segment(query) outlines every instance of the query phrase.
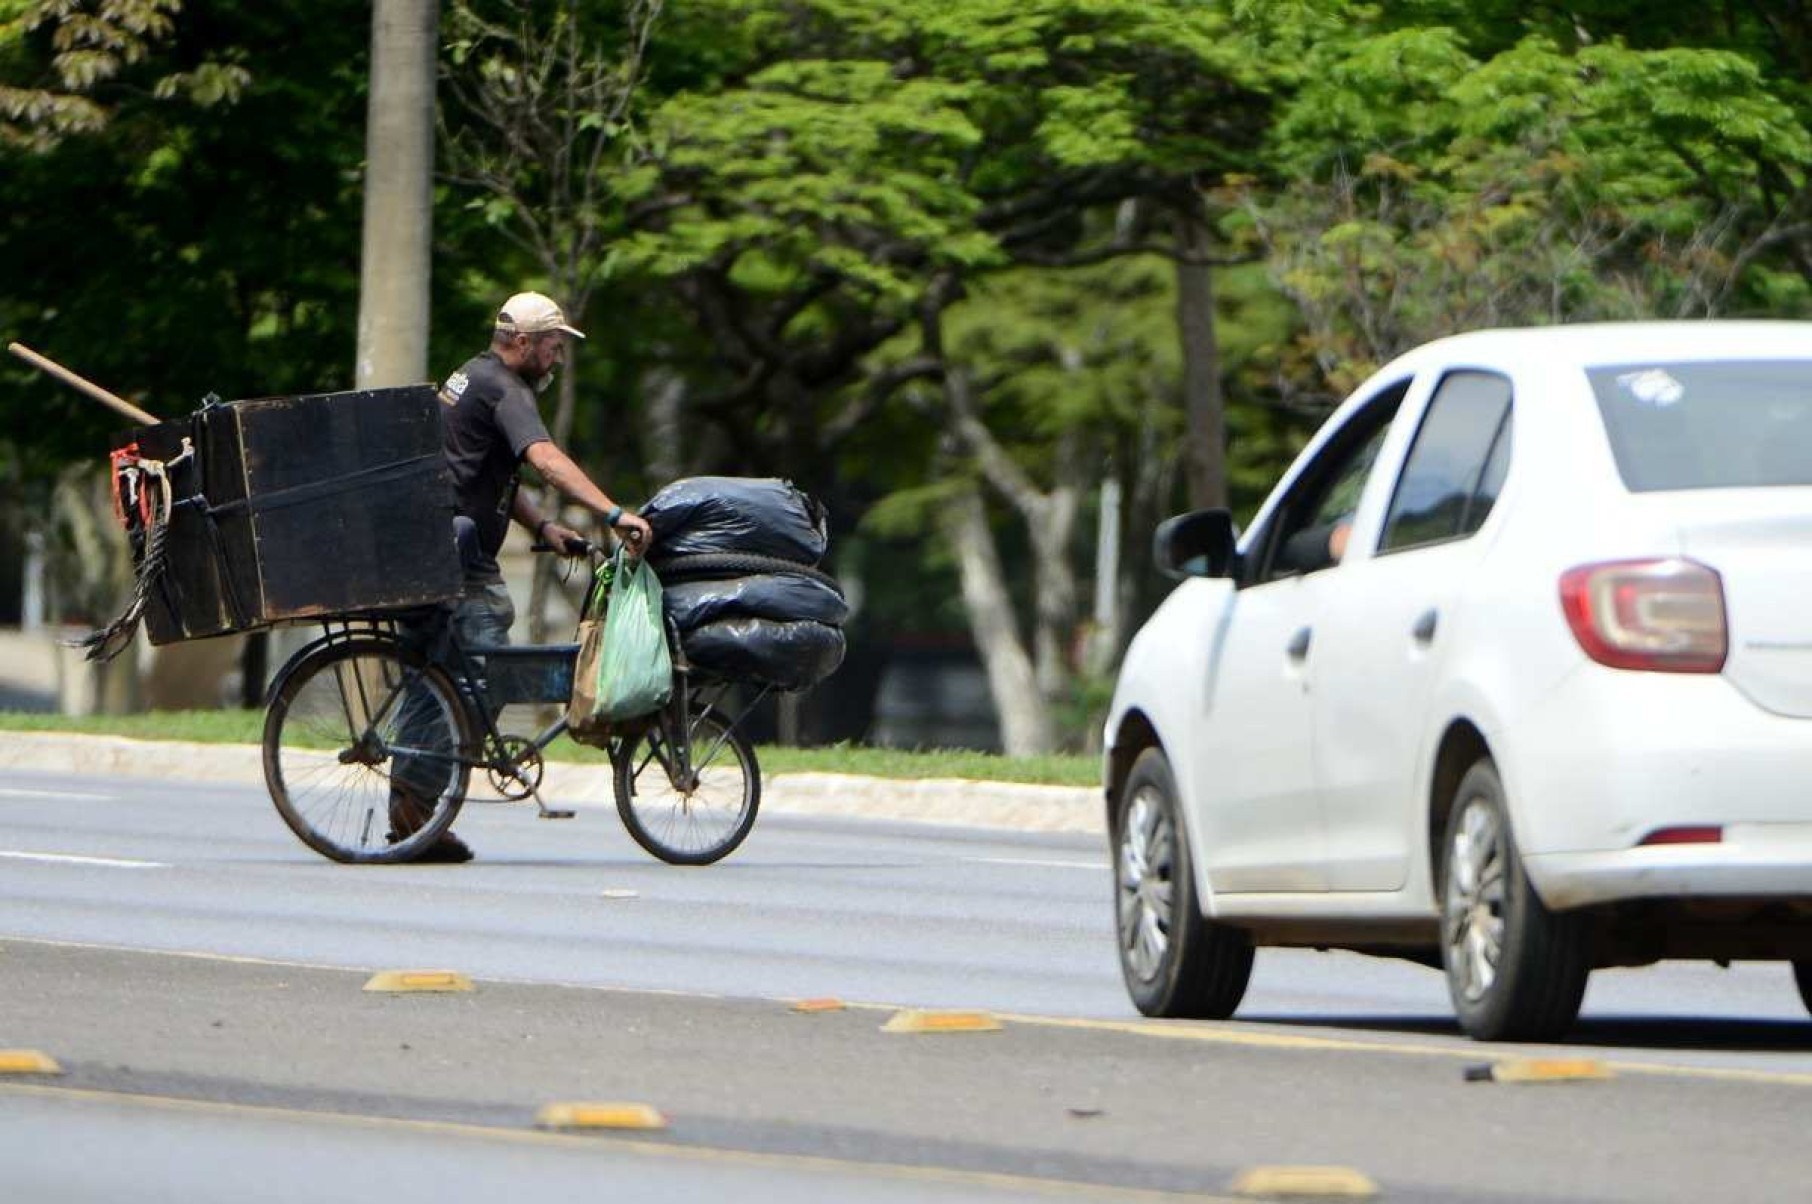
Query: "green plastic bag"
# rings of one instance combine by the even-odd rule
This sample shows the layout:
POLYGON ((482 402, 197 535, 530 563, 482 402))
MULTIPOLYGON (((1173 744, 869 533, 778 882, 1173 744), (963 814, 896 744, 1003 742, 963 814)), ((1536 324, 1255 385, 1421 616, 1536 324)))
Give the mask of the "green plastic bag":
POLYGON ((639 718, 659 710, 669 699, 672 688, 672 663, 663 618, 662 589, 657 574, 640 558, 625 557, 620 548, 613 558, 608 605, 604 616, 590 718, 610 722, 639 718))

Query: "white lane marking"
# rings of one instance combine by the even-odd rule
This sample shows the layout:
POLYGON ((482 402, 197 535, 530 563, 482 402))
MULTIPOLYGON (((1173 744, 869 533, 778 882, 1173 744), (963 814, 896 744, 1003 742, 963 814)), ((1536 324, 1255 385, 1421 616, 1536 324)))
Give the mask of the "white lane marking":
POLYGON ((168 863, 128 859, 120 859, 46 853, 0 850, 0 859, 9 859, 53 863, 122 868, 169 868, 168 863))
POLYGON ((1023 858, 967 857, 960 860, 971 863, 1026 866, 1049 868, 1092 870, 1104 870, 1111 867, 1105 862, 1087 862, 1060 860, 1047 860, 1023 858))
POLYGON ((44 790, 30 790, 11 788, 0 788, 0 797, 11 798, 22 798, 38 800, 64 799, 98 801, 104 801, 112 799, 114 795, 68 791, 44 790))

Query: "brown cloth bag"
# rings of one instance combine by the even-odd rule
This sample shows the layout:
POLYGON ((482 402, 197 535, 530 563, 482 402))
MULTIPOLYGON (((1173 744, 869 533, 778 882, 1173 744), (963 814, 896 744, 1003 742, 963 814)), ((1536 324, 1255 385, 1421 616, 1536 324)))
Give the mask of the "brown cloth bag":
POLYGON ((604 630, 613 566, 610 560, 598 565, 577 629, 578 650, 573 677, 573 689, 567 711, 568 734, 580 743, 604 747, 613 733, 613 723, 595 716, 598 667, 604 645, 604 630))

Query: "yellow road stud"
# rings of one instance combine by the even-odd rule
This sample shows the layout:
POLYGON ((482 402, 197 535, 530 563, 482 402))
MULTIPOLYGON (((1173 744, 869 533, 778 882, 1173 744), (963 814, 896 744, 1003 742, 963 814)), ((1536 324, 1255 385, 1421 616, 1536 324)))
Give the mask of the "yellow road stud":
POLYGON ((993 1016, 987 1012, 956 1011, 902 1010, 895 1013, 882 1027, 883 1032, 919 1034, 999 1031, 1004 1026, 993 1016))
POLYGON ((370 992, 470 992, 475 989, 470 979, 461 973, 450 971, 416 971, 397 970, 375 973, 364 985, 363 990, 370 992))
POLYGON ((1262 1166, 1247 1169, 1235 1178, 1229 1189, 1237 1196, 1262 1199, 1370 1199, 1378 1195, 1377 1185, 1365 1174, 1352 1168, 1337 1166, 1262 1166))
POLYGON ((1611 1070, 1601 1061, 1594 1059, 1511 1059, 1467 1067, 1464 1073, 1465 1081, 1490 1081, 1506 1083, 1553 1083, 1606 1080, 1613 1077, 1611 1070))
POLYGON ((545 1105, 538 1112, 535 1121, 536 1128, 560 1130, 583 1129, 639 1130, 659 1130, 667 1127, 667 1119, 660 1111, 646 1104, 615 1102, 562 1102, 545 1105))
POLYGON ((24 1074, 59 1075, 64 1072, 56 1061, 41 1051, 25 1049, 0 1050, 0 1074, 24 1074))
POLYGON ((793 1004, 791 1010, 795 1012, 808 1013, 835 1012, 845 1010, 846 1006, 842 1000, 832 997, 823 997, 798 1000, 793 1004))

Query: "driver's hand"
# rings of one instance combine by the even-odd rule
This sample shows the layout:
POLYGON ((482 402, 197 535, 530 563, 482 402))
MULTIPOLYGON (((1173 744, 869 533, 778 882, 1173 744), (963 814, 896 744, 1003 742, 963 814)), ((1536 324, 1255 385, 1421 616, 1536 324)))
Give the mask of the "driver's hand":
POLYGON ((617 520, 614 531, 636 555, 644 554, 652 542, 653 537, 651 527, 641 516, 625 511, 617 520))
POLYGON ((548 545, 563 556, 574 557, 585 555, 589 547, 588 542, 579 531, 557 522, 547 522, 542 530, 542 535, 548 545))

